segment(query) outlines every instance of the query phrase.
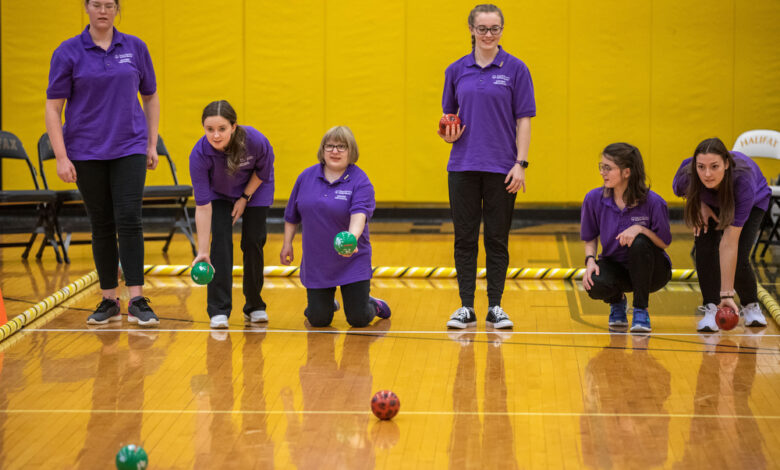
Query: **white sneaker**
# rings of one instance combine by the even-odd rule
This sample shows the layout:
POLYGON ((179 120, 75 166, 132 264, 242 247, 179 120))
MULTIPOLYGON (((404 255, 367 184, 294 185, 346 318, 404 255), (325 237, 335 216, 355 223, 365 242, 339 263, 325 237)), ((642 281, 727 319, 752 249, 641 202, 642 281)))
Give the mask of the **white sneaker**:
POLYGON ((715 318, 717 311, 717 307, 714 303, 709 303, 698 307, 698 310, 704 314, 704 318, 699 321, 697 325, 697 331, 702 332, 715 332, 720 331, 715 318))
POLYGON ((228 317, 225 315, 216 315, 210 318, 210 327, 217 329, 223 329, 228 328, 228 317))
POLYGON ((756 302, 754 302, 745 306, 741 312, 744 319, 744 325, 747 327, 763 327, 767 326, 767 322, 761 310, 760 305, 756 302))
POLYGON ((257 310, 252 312, 249 314, 244 314, 245 321, 253 323, 264 322, 268 322, 268 316, 265 310, 257 310))

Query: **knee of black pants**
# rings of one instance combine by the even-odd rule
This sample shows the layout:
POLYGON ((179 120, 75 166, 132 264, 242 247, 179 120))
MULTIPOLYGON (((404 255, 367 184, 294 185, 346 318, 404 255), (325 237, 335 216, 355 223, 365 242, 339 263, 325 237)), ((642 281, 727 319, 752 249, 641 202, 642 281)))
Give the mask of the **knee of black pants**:
POLYGON ((126 205, 117 208, 116 218, 116 222, 119 232, 125 234, 134 234, 142 232, 142 219, 140 205, 138 207, 126 205))
POLYGON ((113 219, 101 219, 91 218, 92 238, 100 240, 107 239, 116 239, 116 226, 113 219))
POLYGON ((358 318, 352 317, 347 317, 347 321, 350 326, 355 327, 364 327, 368 326, 373 318, 373 316, 369 317, 366 315, 358 318))
POLYGON ((645 235, 641 234, 636 236, 629 249, 629 258, 631 263, 638 262, 646 264, 652 255, 653 242, 645 235))
POLYGON ((720 236, 721 232, 715 228, 711 223, 706 233, 701 229, 699 236, 694 237, 694 243, 698 257, 699 253, 703 256, 716 256, 719 251, 720 236))
POLYGON ((313 312, 311 308, 307 307, 305 312, 305 316, 306 316, 311 326, 316 327, 325 327, 329 326, 332 322, 333 318, 333 312, 328 313, 326 312, 313 312))
POLYGON ((605 282, 605 280, 599 276, 594 274, 592 277, 593 283, 590 290, 586 290, 590 298, 596 300, 603 300, 607 302, 613 301, 617 301, 616 299, 622 298, 622 293, 612 284, 605 282))

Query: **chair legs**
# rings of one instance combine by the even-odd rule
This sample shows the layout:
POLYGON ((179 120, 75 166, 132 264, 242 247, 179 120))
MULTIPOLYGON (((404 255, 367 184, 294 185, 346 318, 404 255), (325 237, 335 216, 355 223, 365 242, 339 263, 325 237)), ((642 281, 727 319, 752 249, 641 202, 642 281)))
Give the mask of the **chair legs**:
POLYGON ((772 220, 772 210, 774 206, 780 209, 780 198, 772 197, 769 208, 765 216, 768 220, 768 223, 762 222, 762 223, 757 239, 751 254, 751 257, 755 258, 759 245, 764 245, 760 255, 761 259, 764 257, 770 245, 780 245, 780 216, 776 220, 772 220), (766 228, 768 235, 766 239, 762 239, 766 228))

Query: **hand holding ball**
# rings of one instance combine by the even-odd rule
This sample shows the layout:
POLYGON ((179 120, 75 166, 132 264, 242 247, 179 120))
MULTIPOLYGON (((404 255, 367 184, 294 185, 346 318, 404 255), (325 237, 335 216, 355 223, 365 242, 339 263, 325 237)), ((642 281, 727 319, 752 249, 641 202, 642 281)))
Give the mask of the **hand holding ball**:
POLYGON ((347 255, 351 254, 356 250, 357 246, 357 241, 354 235, 347 231, 339 232, 334 239, 333 245, 336 252, 342 255, 347 255))
POLYGON ((715 318, 717 324, 720 329, 728 331, 733 329, 737 325, 739 321, 739 317, 735 311, 730 307, 726 306, 718 309, 715 318))
POLYGON ((457 115, 453 114, 445 114, 440 120, 439 124, 440 134, 446 134, 448 125, 453 127, 453 133, 456 127, 461 124, 461 120, 457 115))
POLYGON ((191 272, 191 277, 194 282, 200 285, 204 285, 210 283, 214 276, 214 271, 213 267, 209 264, 201 261, 197 263, 192 267, 191 272))

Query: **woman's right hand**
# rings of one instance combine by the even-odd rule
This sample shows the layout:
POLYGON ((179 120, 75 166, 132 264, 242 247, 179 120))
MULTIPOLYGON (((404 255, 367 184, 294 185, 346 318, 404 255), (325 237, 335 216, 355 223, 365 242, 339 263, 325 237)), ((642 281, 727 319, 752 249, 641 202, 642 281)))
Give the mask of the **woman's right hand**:
POLYGON ((57 174, 61 180, 67 183, 75 183, 77 175, 76 170, 73 164, 70 159, 66 158, 56 158, 56 166, 57 174))
POLYGON ((600 272, 598 265, 594 259, 589 257, 586 266, 586 271, 584 274, 582 282, 583 286, 586 290, 590 290, 594 284, 592 278, 593 273, 599 276, 600 272))
POLYGON ((198 253, 194 259, 191 264, 191 266, 193 266, 199 262, 205 262, 209 264, 213 269, 213 266, 210 260, 210 256, 209 253, 198 253))
POLYGON ((462 126, 459 124, 455 126, 451 125, 446 126, 446 130, 443 134, 439 128, 436 133, 444 140, 449 143, 453 143, 459 139, 465 130, 466 126, 462 126))
POLYGON ((698 237, 702 232, 707 233, 709 226, 709 218, 713 219, 717 223, 719 223, 719 218, 715 213, 710 206, 703 202, 701 202, 700 207, 700 211, 701 219, 703 222, 703 227, 694 227, 694 236, 698 237))
POLYGON ((283 244, 280 254, 280 262, 284 265, 289 266, 294 259, 294 255, 293 248, 291 244, 283 244))

